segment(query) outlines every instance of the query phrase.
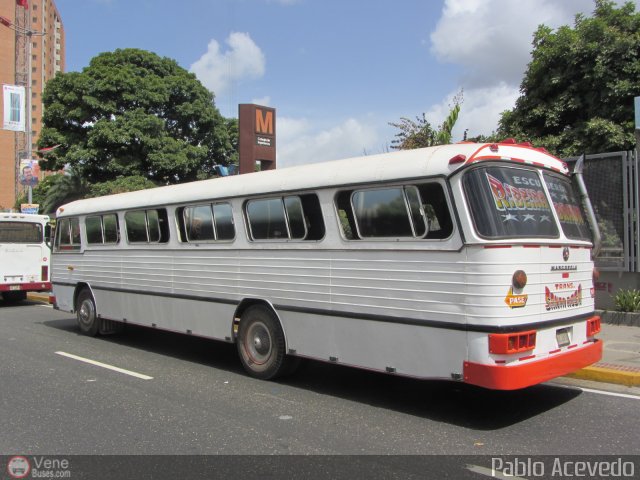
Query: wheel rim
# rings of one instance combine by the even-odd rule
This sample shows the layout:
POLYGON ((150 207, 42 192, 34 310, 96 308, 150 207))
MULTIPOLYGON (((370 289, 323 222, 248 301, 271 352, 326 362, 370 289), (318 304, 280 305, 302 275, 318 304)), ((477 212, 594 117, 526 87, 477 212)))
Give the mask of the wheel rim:
POLYGON ((272 352, 272 340, 270 332, 266 325, 261 322, 255 322, 249 326, 246 337, 245 344, 247 354, 253 363, 261 365, 267 362, 271 356, 272 352))
POLYGON ((81 304, 78 313, 78 319, 81 325, 88 327, 92 324, 94 316, 94 310, 92 302, 89 300, 84 300, 81 304))

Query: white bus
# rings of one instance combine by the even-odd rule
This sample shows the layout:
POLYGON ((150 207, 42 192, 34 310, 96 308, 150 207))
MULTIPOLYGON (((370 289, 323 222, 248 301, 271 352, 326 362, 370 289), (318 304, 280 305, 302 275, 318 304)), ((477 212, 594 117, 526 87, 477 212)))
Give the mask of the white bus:
POLYGON ((27 292, 45 292, 51 289, 49 274, 50 262, 50 249, 48 245, 50 234, 49 217, 44 215, 13 213, 0 213, 0 291, 5 301, 20 301, 26 299, 27 292))
POLYGON ((461 144, 398 152, 215 179, 73 202, 59 208, 52 269, 55 308, 76 314, 80 330, 89 335, 111 332, 128 323, 236 343, 241 363, 250 375, 267 380, 291 371, 300 357, 424 379, 450 379, 494 389, 519 389, 580 369, 601 359, 600 320, 594 313, 592 234, 566 164, 542 150, 512 143, 461 144))

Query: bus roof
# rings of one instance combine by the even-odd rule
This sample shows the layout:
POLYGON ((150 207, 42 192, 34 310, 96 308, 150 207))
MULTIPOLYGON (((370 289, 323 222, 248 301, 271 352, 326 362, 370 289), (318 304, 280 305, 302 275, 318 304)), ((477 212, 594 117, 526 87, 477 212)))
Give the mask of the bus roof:
POLYGON ((0 212, 0 221, 11 221, 34 222, 39 222, 37 223, 47 222, 51 219, 46 215, 32 214, 28 214, 16 212, 0 212))
POLYGON ((542 150, 525 145, 512 143, 488 144, 461 143, 455 144, 386 153, 326 162, 309 164, 266 171, 186 183, 75 201, 60 207, 57 212, 58 217, 105 211, 113 211, 151 206, 191 203, 209 200, 287 191, 301 191, 316 188, 324 188, 425 177, 448 176, 466 165, 483 160, 510 160, 569 173, 565 163, 542 150))

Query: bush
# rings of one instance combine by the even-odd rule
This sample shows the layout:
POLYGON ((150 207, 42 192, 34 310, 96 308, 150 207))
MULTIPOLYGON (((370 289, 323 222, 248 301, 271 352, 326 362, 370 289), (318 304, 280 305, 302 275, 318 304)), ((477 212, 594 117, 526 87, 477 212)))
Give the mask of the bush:
POLYGON ((619 290, 614 297, 614 302, 616 307, 616 311, 623 312, 636 312, 640 311, 640 291, 635 289, 630 290, 619 290))

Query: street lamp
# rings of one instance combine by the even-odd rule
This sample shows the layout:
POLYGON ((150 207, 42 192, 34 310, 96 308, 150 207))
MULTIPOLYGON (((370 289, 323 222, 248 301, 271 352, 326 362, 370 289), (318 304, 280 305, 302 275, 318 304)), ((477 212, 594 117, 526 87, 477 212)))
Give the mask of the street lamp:
MULTIPOLYGON (((32 96, 31 91, 32 76, 31 71, 32 42, 31 40, 33 36, 44 36, 47 32, 40 32, 15 25, 11 20, 3 16, 0 16, 0 24, 1 24, 13 30, 20 35, 25 35, 27 38, 27 63, 26 61, 27 71, 26 100, 26 127, 25 131, 26 137, 26 148, 28 160, 32 160, 33 153, 32 148, 32 135, 31 100, 32 96)), ((32 185, 28 185, 28 203, 32 203, 32 185)))

